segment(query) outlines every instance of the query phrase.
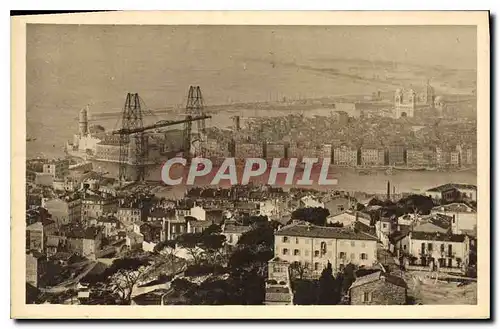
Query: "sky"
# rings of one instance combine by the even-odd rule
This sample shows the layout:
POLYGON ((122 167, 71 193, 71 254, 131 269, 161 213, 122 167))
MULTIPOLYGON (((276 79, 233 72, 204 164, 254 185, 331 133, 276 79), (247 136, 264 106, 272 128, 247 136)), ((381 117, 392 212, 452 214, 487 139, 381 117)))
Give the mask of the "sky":
POLYGON ((76 127, 76 118, 80 109, 89 104, 91 113, 118 112, 122 109, 126 94, 130 92, 138 92, 149 108, 156 109, 185 104, 187 92, 191 85, 200 86, 203 92, 205 103, 209 105, 270 100, 275 96, 311 98, 353 92, 366 91, 366 87, 303 67, 337 68, 341 65, 352 65, 341 61, 356 59, 410 63, 423 66, 443 66, 454 69, 476 69, 476 29, 472 26, 210 26, 186 26, 46 25, 30 24, 27 28, 27 122, 28 134, 41 137, 50 136, 57 142, 68 139, 76 127))

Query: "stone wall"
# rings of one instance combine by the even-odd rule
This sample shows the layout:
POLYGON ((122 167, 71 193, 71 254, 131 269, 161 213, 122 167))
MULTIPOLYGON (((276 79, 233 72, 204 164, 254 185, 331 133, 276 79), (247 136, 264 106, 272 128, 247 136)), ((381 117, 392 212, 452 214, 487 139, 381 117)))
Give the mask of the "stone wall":
POLYGON ((401 305, 406 304, 406 289, 402 287, 386 282, 382 279, 377 281, 368 283, 351 289, 350 296, 350 305, 401 305), (363 302, 363 296, 365 292, 371 293, 371 301, 363 302))

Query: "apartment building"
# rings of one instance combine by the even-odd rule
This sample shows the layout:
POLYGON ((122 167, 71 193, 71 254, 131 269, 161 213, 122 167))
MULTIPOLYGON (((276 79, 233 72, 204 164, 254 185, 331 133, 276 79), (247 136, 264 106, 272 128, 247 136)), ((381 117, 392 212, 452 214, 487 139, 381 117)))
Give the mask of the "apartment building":
POLYGON ((457 234, 463 234, 476 235, 477 225, 477 210, 464 203, 452 203, 447 205, 437 206, 431 209, 431 214, 439 214, 448 216, 452 217, 451 227, 452 233, 457 234))
POLYGON ((344 266, 350 263, 358 265, 371 266, 377 261, 377 239, 364 233, 342 228, 316 226, 308 223, 300 222, 288 225, 275 232, 275 256, 291 264, 296 263, 302 265, 309 276, 314 277, 318 277, 330 261, 332 265, 334 272, 342 270, 344 266))
POLYGON ((371 166, 384 165, 385 161, 385 152, 382 148, 372 147, 365 147, 361 148, 361 165, 367 166, 371 166))
POLYGON ((43 173, 51 174, 53 178, 57 180, 61 180, 68 175, 69 175, 69 160, 63 159, 56 159, 58 160, 53 160, 45 164, 43 164, 43 173))
POLYGON ((415 265, 428 266, 430 262, 438 263, 441 268, 457 269, 461 271, 464 266, 468 264, 470 248, 470 239, 467 235, 447 234, 436 232, 411 231, 397 244, 397 249, 402 251, 403 254, 411 256, 415 265))
POLYGON ((342 146, 335 147, 333 150, 333 164, 340 166, 356 166, 358 161, 358 153, 357 149, 349 147, 345 145, 340 145, 342 146))

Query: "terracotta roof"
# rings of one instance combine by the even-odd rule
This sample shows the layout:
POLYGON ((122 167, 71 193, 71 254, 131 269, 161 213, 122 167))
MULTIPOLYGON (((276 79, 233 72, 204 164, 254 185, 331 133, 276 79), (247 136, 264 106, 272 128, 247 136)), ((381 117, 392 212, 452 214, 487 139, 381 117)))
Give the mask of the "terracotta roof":
POLYGON ((212 225, 212 222, 210 221, 202 221, 196 220, 198 221, 191 221, 190 224, 193 227, 208 227, 212 225))
POLYGON ((117 218, 113 216, 109 216, 105 217, 106 216, 102 216, 100 217, 96 220, 100 222, 115 223, 120 223, 120 222, 117 218))
POLYGON ((157 289, 150 292, 139 295, 133 298, 133 300, 136 304, 141 305, 161 305, 161 299, 163 296, 169 292, 169 290, 165 289, 157 289))
POLYGON ((279 262, 288 263, 287 261, 280 258, 280 257, 277 256, 275 257, 268 262, 279 262))
POLYGON ((432 211, 437 211, 456 212, 469 212, 471 213, 476 212, 476 209, 464 203, 452 203, 450 204, 438 206, 432 208, 432 211))
POLYGON ((435 214, 428 218, 428 222, 443 229, 447 230, 451 228, 452 217, 440 214, 435 214))
POLYGON ((356 221, 354 224, 354 229, 364 233, 365 234, 373 236, 375 239, 376 235, 376 231, 375 227, 369 226, 359 221, 356 221))
POLYGON ((405 228, 400 231, 397 231, 393 233, 389 236, 390 241, 393 243, 395 243, 407 236, 410 231, 409 227, 405 228))
POLYGON ((395 285, 400 286, 404 288, 407 288, 407 284, 403 278, 388 274, 381 271, 379 271, 364 276, 358 277, 352 284, 350 288, 348 289, 351 289, 357 287, 380 280, 385 278, 385 281, 395 285))
POLYGON ((101 229, 94 227, 89 227, 85 229, 79 228, 74 228, 70 230, 67 233, 67 237, 69 238, 84 239, 95 239, 99 233, 101 229))
POLYGON ((331 227, 325 227, 312 225, 302 224, 293 224, 288 226, 284 227, 276 232, 275 231, 275 235, 282 236, 301 236, 317 238, 349 239, 350 240, 376 240, 376 238, 365 233, 343 228, 331 227))
POLYGON ((465 238, 465 235, 461 234, 458 235, 454 234, 431 233, 427 232, 413 231, 411 237, 412 239, 421 240, 439 241, 458 242, 464 242, 465 238))
POLYGON ((175 216, 175 211, 170 209, 166 210, 164 209, 158 208, 153 210, 149 213, 148 217, 165 218, 167 218, 175 216))

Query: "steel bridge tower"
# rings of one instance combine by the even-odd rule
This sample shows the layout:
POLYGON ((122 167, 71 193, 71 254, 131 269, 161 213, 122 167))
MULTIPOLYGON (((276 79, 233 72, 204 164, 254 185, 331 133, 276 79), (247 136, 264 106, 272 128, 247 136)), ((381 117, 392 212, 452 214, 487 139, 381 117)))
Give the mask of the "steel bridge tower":
MULTIPOLYGON (((135 181, 141 181, 145 179, 145 162, 147 155, 147 139, 144 138, 144 132, 141 131, 134 134, 120 133, 119 136, 120 145, 119 164, 119 180, 124 181, 128 180, 127 170, 129 166, 135 168, 136 176, 135 181)), ((122 131, 125 132, 130 130, 143 128, 143 115, 141 107, 139 95, 136 93, 128 93, 126 99, 122 114, 122 131)))
POLYGON ((191 147, 193 142, 197 141, 199 146, 198 148, 194 149, 193 155, 196 157, 198 156, 205 157, 206 153, 206 124, 204 119, 202 120, 196 121, 197 127, 196 133, 192 137, 192 123, 191 119, 194 117, 200 117, 204 116, 204 104, 200 86, 190 86, 188 93, 188 97, 186 107, 186 122, 184 123, 183 136, 183 144, 184 156, 187 160, 191 158, 191 147))

